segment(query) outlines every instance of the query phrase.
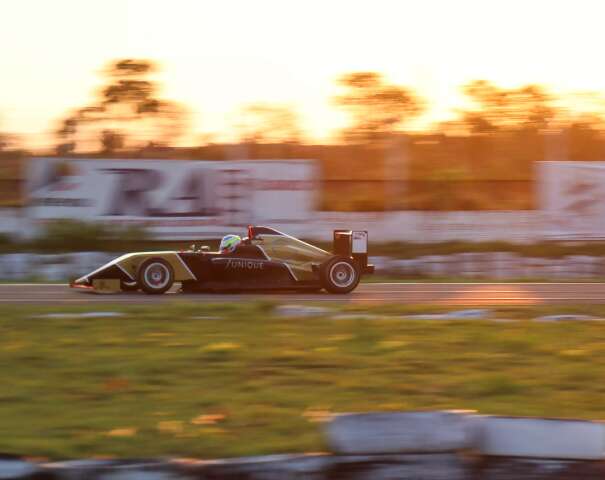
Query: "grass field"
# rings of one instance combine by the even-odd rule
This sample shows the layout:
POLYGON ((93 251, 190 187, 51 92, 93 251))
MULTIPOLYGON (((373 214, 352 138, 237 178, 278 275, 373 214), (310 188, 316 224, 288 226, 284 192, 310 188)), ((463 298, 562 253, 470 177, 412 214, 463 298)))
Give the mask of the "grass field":
POLYGON ((420 321, 392 317, 403 313, 435 311, 439 309, 390 306, 341 308, 368 310, 385 317, 375 319, 283 318, 272 315, 272 305, 259 303, 250 305, 181 305, 98 308, 127 314, 117 318, 39 318, 40 313, 90 311, 96 308, 1 307, 0 314, 0 452, 63 458, 98 456, 136 457, 158 455, 189 456, 207 458, 253 454, 325 450, 320 423, 330 412, 465 408, 487 413, 595 418, 605 418, 605 322, 540 323, 527 320, 549 311, 586 313, 605 318, 604 306, 583 306, 552 309, 496 308, 495 319, 519 321, 420 321))

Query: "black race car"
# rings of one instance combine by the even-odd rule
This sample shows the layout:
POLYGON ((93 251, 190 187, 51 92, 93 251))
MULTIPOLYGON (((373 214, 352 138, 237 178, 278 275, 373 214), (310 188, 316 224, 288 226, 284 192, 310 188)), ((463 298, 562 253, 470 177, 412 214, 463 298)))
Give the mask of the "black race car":
POLYGON ((366 231, 334 230, 333 253, 328 252, 269 227, 261 226, 249 226, 247 235, 233 253, 211 252, 207 246, 179 252, 171 251, 131 253, 122 256, 71 283, 71 287, 106 292, 131 291, 141 290, 150 294, 162 294, 169 290, 175 282, 180 282, 184 291, 295 290, 305 290, 316 291, 324 289, 332 293, 348 293, 356 288, 362 275, 374 273, 374 266, 368 264, 366 231))

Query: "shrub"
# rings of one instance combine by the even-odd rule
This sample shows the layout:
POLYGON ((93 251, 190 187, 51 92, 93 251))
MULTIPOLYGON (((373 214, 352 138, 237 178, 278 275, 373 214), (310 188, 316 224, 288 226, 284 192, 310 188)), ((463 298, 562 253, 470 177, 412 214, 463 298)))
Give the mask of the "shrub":
POLYGON ((123 227, 100 223, 69 220, 58 220, 46 224, 44 230, 30 243, 33 250, 47 252, 94 251, 111 251, 123 249, 134 242, 145 242, 149 240, 149 236, 145 230, 137 227, 123 227))
POLYGON ((0 233, 0 251, 4 252, 13 250, 14 246, 14 243, 12 239, 9 235, 0 233))

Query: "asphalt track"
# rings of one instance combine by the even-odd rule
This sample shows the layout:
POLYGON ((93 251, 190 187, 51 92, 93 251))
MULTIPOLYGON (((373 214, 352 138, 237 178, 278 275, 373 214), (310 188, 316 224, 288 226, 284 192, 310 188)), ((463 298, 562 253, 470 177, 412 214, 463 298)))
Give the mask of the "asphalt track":
POLYGON ((605 304, 605 283, 371 283, 360 285, 353 293, 346 295, 291 293, 199 294, 184 294, 172 291, 164 295, 156 296, 139 293, 100 294, 70 290, 67 285, 53 284, 0 284, 0 304, 26 305, 42 304, 53 305, 114 304, 156 304, 170 302, 201 302, 208 303, 245 302, 266 299, 289 303, 310 302, 318 303, 327 302, 336 302, 358 304, 373 304, 388 303, 458 305, 476 306, 481 305, 529 305, 562 304, 605 304))

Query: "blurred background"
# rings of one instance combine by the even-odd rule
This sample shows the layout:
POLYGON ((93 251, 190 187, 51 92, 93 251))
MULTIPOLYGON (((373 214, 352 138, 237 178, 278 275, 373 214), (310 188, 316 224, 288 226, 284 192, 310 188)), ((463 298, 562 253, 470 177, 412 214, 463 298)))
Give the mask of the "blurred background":
POLYGON ((597 52, 603 36, 599 21, 605 9, 599 1, 585 1, 575 10, 551 2, 397 1, 284 3, 276 1, 212 3, 182 0, 173 5, 159 1, 51 2, 26 1, 0 6, 0 42, 6 46, 0 58, 0 233, 3 253, 125 250, 149 242, 177 243, 240 232, 247 223, 265 223, 314 241, 328 241, 333 227, 368 228, 371 240, 377 254, 406 258, 416 255, 498 251, 528 254, 519 244, 539 245, 530 252, 546 258, 573 254, 601 256, 605 234, 605 96, 605 71, 597 52), (582 242, 572 249, 561 241, 582 242))

